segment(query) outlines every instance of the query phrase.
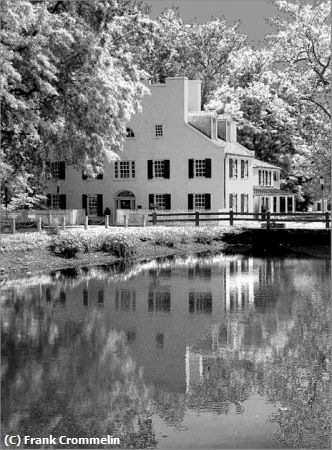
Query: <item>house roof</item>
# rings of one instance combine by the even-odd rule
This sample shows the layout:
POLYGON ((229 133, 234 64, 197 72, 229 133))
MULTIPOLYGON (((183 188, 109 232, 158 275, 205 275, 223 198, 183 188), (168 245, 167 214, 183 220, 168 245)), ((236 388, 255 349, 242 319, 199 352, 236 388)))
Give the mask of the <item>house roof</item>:
POLYGON ((264 161, 259 160, 255 158, 253 161, 253 167, 257 167, 270 168, 277 169, 281 170, 280 167, 273 165, 264 161))
POLYGON ((254 186, 253 191, 254 189, 254 195, 270 195, 281 196, 285 195, 290 196, 294 196, 297 195, 291 192, 279 189, 271 187, 258 186, 254 186))

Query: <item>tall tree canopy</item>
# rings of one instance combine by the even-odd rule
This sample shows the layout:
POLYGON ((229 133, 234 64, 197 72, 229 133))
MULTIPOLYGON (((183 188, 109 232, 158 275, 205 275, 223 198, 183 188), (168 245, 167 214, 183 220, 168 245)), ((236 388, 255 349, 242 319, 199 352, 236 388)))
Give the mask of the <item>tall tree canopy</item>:
POLYGON ((317 186, 319 178, 322 174, 330 186, 330 164, 327 163, 330 158, 330 121, 329 98, 331 90, 330 83, 330 4, 326 2, 316 2, 313 6, 296 1, 276 0, 275 4, 284 16, 271 19, 271 23, 276 27, 276 34, 267 36, 265 47, 259 50, 244 48, 230 58, 229 70, 224 82, 217 90, 208 107, 227 112, 240 122, 240 134, 244 145, 254 148, 263 159, 280 164, 285 168, 284 175, 294 179, 301 177, 313 180, 305 187, 312 193, 318 193, 317 186))
POLYGON ((128 2, 119 3, 114 0, 87 1, 77 2, 46 0, 42 2, 32 2, 25 0, 4 0, 2 4, 1 21, 1 50, 3 70, 1 74, 1 123, 3 158, 1 168, 4 178, 11 173, 31 180, 26 184, 39 186, 46 174, 45 161, 51 158, 61 159, 71 164, 100 169, 104 160, 114 158, 121 148, 126 123, 139 107, 140 100, 146 89, 140 80, 147 76, 146 72, 133 62, 134 56, 142 44, 142 34, 144 34, 144 45, 148 45, 151 29, 149 19, 136 7, 129 9, 128 2), (129 19, 131 26, 131 45, 124 47, 117 42, 117 36, 123 34, 129 19))

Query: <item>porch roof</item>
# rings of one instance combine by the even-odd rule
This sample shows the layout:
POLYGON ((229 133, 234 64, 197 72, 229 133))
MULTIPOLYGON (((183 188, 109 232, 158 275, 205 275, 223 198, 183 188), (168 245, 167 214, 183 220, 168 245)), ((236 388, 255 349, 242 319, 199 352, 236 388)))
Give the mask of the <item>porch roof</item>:
POLYGON ((264 161, 258 160, 256 157, 253 161, 253 167, 258 168, 265 168, 276 169, 281 170, 280 167, 276 166, 264 161))
POLYGON ((272 187, 254 186, 254 195, 274 196, 294 196, 297 195, 291 192, 278 189, 272 187))

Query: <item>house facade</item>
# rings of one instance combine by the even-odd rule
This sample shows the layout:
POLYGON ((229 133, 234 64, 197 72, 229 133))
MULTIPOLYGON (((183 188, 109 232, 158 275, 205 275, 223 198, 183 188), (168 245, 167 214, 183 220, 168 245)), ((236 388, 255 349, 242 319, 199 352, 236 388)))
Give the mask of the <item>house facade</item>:
POLYGON ((120 209, 151 209, 156 208, 178 210, 215 210, 232 209, 238 212, 253 212, 268 204, 280 209, 280 201, 274 202, 273 197, 281 198, 280 184, 280 169, 257 160, 253 151, 248 150, 237 142, 235 122, 212 111, 201 111, 201 81, 182 78, 167 78, 165 84, 148 84, 151 95, 144 96, 142 103, 142 112, 135 114, 128 125, 124 149, 120 156, 121 160, 105 164, 103 174, 93 178, 71 167, 66 167, 60 162, 52 162, 50 168, 53 176, 48 186, 48 204, 50 208, 85 209, 89 216, 101 216, 106 207, 113 211, 120 209), (271 180, 267 177, 268 184, 261 185, 259 175, 266 170, 271 172, 271 180))

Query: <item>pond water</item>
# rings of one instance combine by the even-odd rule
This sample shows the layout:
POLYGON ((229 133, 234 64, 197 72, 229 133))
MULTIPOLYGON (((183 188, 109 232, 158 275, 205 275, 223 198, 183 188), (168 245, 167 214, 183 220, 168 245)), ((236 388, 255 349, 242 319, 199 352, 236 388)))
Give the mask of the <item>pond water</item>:
MULTIPOLYGON (((147 448, 329 448, 330 421, 329 406, 330 340, 328 320, 330 261, 321 259, 252 257, 219 255, 211 257, 174 258, 135 265, 118 265, 66 270, 46 275, 3 283, 1 290, 2 352, 2 434, 38 437, 100 438, 109 435, 119 438, 122 447, 147 448)), ((55 448, 99 448, 104 445, 80 444, 74 439, 69 446, 58 442, 55 448)), ((26 447, 34 446, 28 441, 26 447)))

